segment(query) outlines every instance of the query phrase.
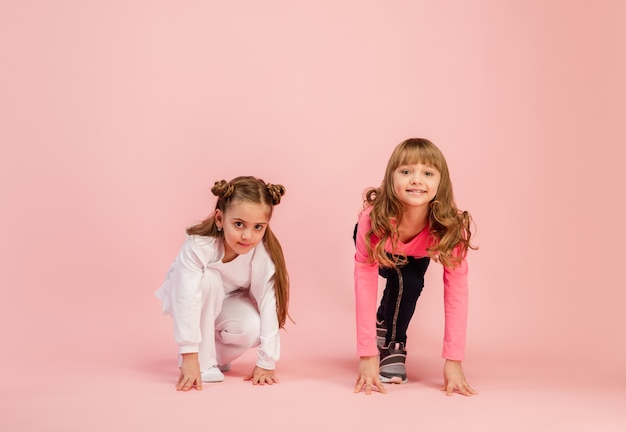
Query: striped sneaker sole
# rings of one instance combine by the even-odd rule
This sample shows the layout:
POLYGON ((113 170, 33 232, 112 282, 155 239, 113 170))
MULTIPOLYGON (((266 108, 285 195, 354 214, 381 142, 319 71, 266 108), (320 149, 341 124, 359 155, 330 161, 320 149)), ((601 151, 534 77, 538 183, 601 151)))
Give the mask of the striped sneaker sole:
POLYGON ((380 378, 383 383, 402 384, 406 383, 407 379, 405 363, 406 359, 406 351, 403 343, 393 342, 388 346, 380 348, 380 378))

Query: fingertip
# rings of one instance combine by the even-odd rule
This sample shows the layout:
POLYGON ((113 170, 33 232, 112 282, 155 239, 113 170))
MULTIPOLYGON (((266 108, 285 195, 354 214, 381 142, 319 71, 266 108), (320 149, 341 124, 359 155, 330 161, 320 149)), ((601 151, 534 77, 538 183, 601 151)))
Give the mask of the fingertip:
POLYGON ((363 384, 362 380, 358 379, 355 385, 354 390, 355 393, 359 393, 363 388, 363 384))

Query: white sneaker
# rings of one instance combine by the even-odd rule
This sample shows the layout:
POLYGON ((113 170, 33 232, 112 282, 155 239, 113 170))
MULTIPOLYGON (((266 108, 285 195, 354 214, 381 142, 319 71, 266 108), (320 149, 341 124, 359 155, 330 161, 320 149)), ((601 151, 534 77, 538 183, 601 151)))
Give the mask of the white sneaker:
POLYGON ((224 374, 221 372, 217 366, 214 366, 203 372, 201 372, 201 378, 202 382, 219 382, 224 381, 224 374))

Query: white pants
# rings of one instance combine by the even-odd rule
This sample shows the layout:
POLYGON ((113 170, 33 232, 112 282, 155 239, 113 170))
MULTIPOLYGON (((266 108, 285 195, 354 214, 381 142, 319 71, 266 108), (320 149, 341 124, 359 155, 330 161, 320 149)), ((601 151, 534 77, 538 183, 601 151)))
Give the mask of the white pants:
POLYGON ((199 345, 198 355, 201 373, 214 366, 227 364, 244 354, 247 350, 260 344, 260 317, 257 307, 247 294, 243 292, 234 294, 226 297, 222 289, 212 289, 208 287, 202 291, 202 307, 201 324, 202 341, 199 345))

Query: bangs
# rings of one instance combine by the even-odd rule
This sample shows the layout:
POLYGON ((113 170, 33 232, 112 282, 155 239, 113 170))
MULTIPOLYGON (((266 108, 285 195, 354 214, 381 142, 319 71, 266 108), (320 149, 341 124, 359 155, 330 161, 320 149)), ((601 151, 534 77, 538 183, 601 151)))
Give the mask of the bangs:
POLYGON ((443 157, 436 147, 432 146, 426 146, 408 145, 398 153, 395 167, 405 165, 422 164, 435 167, 438 171, 442 172, 444 164, 443 161, 443 157))

